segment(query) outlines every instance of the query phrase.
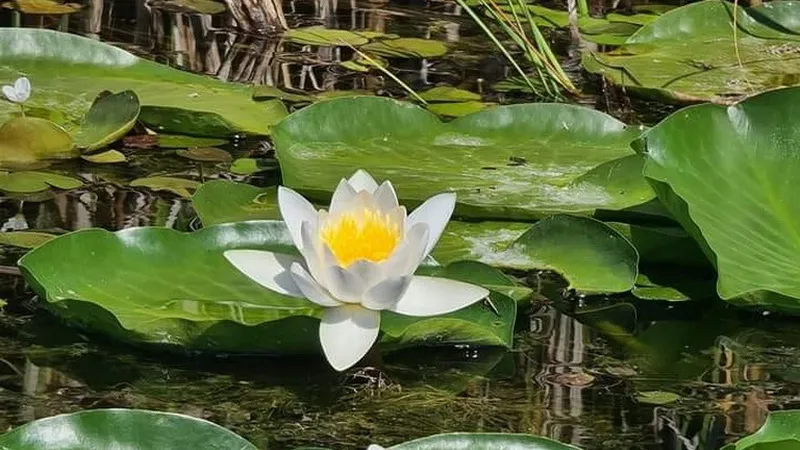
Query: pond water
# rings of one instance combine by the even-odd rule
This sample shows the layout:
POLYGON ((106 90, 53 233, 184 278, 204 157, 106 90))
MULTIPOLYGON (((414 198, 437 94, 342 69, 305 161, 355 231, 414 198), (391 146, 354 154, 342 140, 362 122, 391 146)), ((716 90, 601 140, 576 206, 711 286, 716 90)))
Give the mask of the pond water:
MULTIPOLYGON (((472 348, 418 349, 384 355, 381 367, 336 374, 319 357, 285 358, 254 356, 166 355, 126 346, 72 329, 35 306, 37 301, 18 276, 11 274, 0 277, 0 296, 9 302, 0 322, 0 430, 58 413, 105 407, 128 407, 180 412, 208 419, 241 434, 262 448, 279 449, 303 445, 327 446, 334 449, 365 449, 371 442, 386 445, 441 432, 458 431, 531 432, 590 449, 714 449, 761 426, 769 409, 789 408, 800 401, 800 338, 795 321, 733 310, 715 302, 664 305, 623 297, 595 299, 563 297, 559 282, 543 273, 526 278, 538 287, 536 300, 521 313, 513 352, 472 348)), ((236 32, 227 17, 179 14, 145 7, 143 1, 106 0, 64 20, 17 17, 11 11, 0 11, 0 25, 47 26, 92 36, 169 65, 231 81, 266 84, 307 92, 360 88, 402 98, 403 91, 380 74, 353 74, 334 65, 347 50, 290 44, 272 36, 236 32)), ((258 185, 274 185, 281 179, 277 166, 252 177, 240 176, 171 155, 135 152, 126 165, 109 168, 69 162, 58 166, 92 182, 83 188, 30 200, 0 199, 0 219, 4 230, 28 228, 61 232, 94 226, 115 230, 135 226, 156 225, 188 230, 197 226, 187 200, 125 185, 131 179, 152 174, 242 180, 258 185)), ((297 0, 284 4, 290 26, 321 24, 331 27, 364 29, 447 41, 456 49, 436 60, 393 60, 391 70, 414 89, 444 83, 480 92, 512 73, 476 27, 451 2, 309 2, 297 0)), ((580 101, 631 123, 654 123, 674 108, 632 99, 581 74, 575 46, 566 32, 550 36, 569 73, 590 95, 580 101)), ((272 157, 269 142, 243 140, 224 147, 236 156, 272 157)), ((1 247, 3 265, 12 266, 22 251, 1 247)), ((531 100, 519 95, 491 94, 498 103, 531 100)))

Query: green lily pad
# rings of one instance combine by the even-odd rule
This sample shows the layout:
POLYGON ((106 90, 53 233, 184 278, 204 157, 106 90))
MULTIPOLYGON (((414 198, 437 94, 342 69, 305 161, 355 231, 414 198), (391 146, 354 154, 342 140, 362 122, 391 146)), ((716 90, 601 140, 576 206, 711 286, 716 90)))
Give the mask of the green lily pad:
POLYGON ((768 415, 766 421, 762 427, 754 433, 724 447, 723 450, 791 450, 800 446, 800 415, 800 411, 794 410, 785 410, 783 411, 771 411, 768 415))
POLYGON ((238 183, 224 180, 213 180, 203 184, 197 190, 192 199, 193 206, 205 227, 219 224, 253 220, 274 220, 281 219, 277 205, 277 191, 275 187, 265 189, 242 183, 238 183))
MULTIPOLYGON (((144 106, 141 110, 139 118, 140 120, 160 133, 171 133, 207 137, 234 136, 237 132, 236 126, 217 113, 200 112, 185 110, 180 108, 144 106)), ((266 104, 275 105, 280 104, 279 108, 283 108, 283 104, 278 101, 264 102, 266 104)))
POLYGON ((681 398, 679 395, 671 392, 663 391, 649 391, 645 392, 641 392, 636 395, 636 400, 640 403, 652 405, 664 405, 676 402, 681 398))
POLYGON ((252 97, 256 100, 278 99, 295 103, 309 103, 313 101, 313 97, 309 95, 291 93, 282 90, 274 86, 263 85, 259 85, 254 88, 252 97))
POLYGON ((185 158, 190 159, 195 161, 219 163, 222 162, 230 162, 232 158, 231 154, 224 150, 212 147, 206 148, 194 148, 183 150, 177 150, 176 154, 185 158))
POLYGON ((436 103, 433 103, 426 106, 428 110, 438 115, 448 117, 460 117, 475 113, 487 108, 489 106, 494 105, 491 103, 486 103, 478 101, 470 101, 468 102, 436 103))
POLYGON ((766 3, 762 6, 750 8, 738 7, 737 42, 741 65, 733 48, 733 6, 721 0, 707 0, 681 7, 667 13, 645 26, 625 41, 622 47, 606 53, 585 53, 582 64, 589 71, 603 75, 614 83, 633 91, 674 101, 701 101, 728 102, 756 92, 800 83, 800 63, 795 56, 800 49, 800 36, 791 30, 791 25, 800 15, 800 2, 793 1, 766 3), (761 19, 776 7, 781 7, 781 13, 768 20, 761 19))
POLYGON ((448 86, 439 86, 420 93, 419 94, 421 98, 429 102, 460 102, 481 101, 481 95, 465 90, 448 86))
POLYGON ((146 450, 153 449, 186 450, 201 448, 211 450, 257 450, 255 446, 236 434, 208 421, 178 414, 162 412, 128 409, 98 409, 45 418, 28 423, 0 436, 0 448, 20 450, 64 450, 124 448, 130 450, 146 450))
POLYGON ((303 44, 323 46, 333 46, 344 45, 359 46, 370 42, 368 38, 354 32, 346 30, 332 29, 328 29, 321 26, 312 26, 308 27, 291 29, 284 34, 285 39, 292 42, 303 44))
POLYGON ((158 146, 162 148, 185 148, 208 147, 215 147, 226 144, 228 141, 224 139, 208 138, 204 138, 180 135, 158 134, 158 146))
POLYGON ((606 19, 600 19, 589 17, 583 17, 579 19, 579 28, 582 37, 586 40, 600 44, 607 45, 622 45, 632 35, 640 29, 640 25, 627 22, 613 22, 606 19))
MULTIPOLYGON (((123 50, 93 39, 44 29, 26 28, 0 28, 0 79, 16 79, 22 72, 30 79, 34 89, 26 105, 64 111, 72 122, 79 122, 89 108, 95 95, 104 90, 115 92, 131 90, 137 94, 142 105, 142 115, 154 107, 167 108, 176 112, 192 111, 199 126, 194 127, 182 126, 188 129, 177 134, 210 133, 200 127, 206 123, 198 119, 206 115, 223 118, 233 131, 216 137, 225 137, 239 133, 267 135, 273 125, 288 113, 280 101, 258 102, 251 100, 251 86, 226 82, 178 70, 139 58, 123 50)), ((149 125, 166 131, 171 129, 175 116, 150 114, 149 125)), ((0 101, 0 121, 4 120, 19 109, 15 105, 0 101)))
POLYGON ((0 245, 5 245, 24 248, 35 248, 57 236, 49 233, 26 231, 15 231, 13 232, 4 232, 0 233, 0 245))
POLYGON ((191 195, 190 190, 195 190, 202 184, 197 181, 174 177, 158 176, 137 179, 130 182, 130 186, 135 187, 146 187, 156 191, 168 191, 180 196, 189 198, 191 195))
MULTIPOLYGON (((209 227, 193 233, 182 233, 171 229, 154 227, 132 228, 114 233, 98 229, 83 230, 54 239, 22 257, 19 264, 26 278, 54 313, 76 323, 127 341, 169 345, 217 351, 278 352, 287 353, 318 352, 318 307, 309 301, 280 295, 265 289, 239 272, 223 258, 223 252, 232 249, 259 249, 290 253, 295 252, 283 221, 251 221, 209 227)), ((390 349, 425 344, 463 344, 511 346, 517 302, 495 291, 490 298, 501 315, 496 315, 487 305, 477 304, 448 315, 419 319, 387 313, 383 314, 381 342, 390 349)))
POLYGON ((249 175, 276 167, 273 165, 263 164, 262 160, 251 158, 239 158, 234 160, 229 170, 234 174, 249 175))
POLYGON ((109 150, 104 152, 90 155, 82 155, 81 158, 87 161, 98 164, 105 164, 118 163, 128 161, 124 154, 116 150, 109 150))
POLYGON ((564 104, 531 104, 494 107, 444 124, 433 114, 415 105, 378 97, 354 97, 317 103, 294 113, 275 128, 273 137, 285 184, 327 203, 332 187, 358 167, 366 170, 379 179, 391 179, 404 203, 410 207, 441 191, 455 191, 458 196, 457 215, 482 218, 523 219, 541 218, 556 213, 591 214, 597 209, 616 211, 640 204, 643 200, 639 186, 644 183, 641 175, 611 172, 609 178, 580 183, 572 183, 595 166, 633 154, 629 144, 641 132, 597 111, 564 104), (620 189, 621 179, 633 184, 630 189, 620 189))
POLYGON ((369 96, 373 96, 376 94, 374 92, 365 90, 332 90, 328 91, 321 92, 315 95, 315 101, 322 101, 334 99, 338 98, 351 97, 369 96))
POLYGON ((372 68, 379 67, 384 68, 388 66, 388 62, 382 58, 375 56, 367 58, 363 57, 360 55, 356 55, 353 59, 339 63, 339 66, 346 69, 364 73, 369 72, 372 68))
POLYGON ((33 193, 47 190, 53 187, 66 190, 77 188, 83 185, 81 181, 71 177, 47 172, 29 171, 23 171, 11 173, 0 174, 0 190, 13 193, 33 193))
POLYGON ((0 125, 0 164, 10 163, 15 164, 22 164, 35 162, 42 159, 64 159, 77 157, 79 153, 72 138, 63 128, 47 120, 33 117, 16 117, 0 125))
POLYGON ((522 434, 500 433, 450 433, 426 437, 390 447, 386 450, 460 450, 464 449, 475 450, 496 450, 500 449, 529 450, 579 450, 578 447, 558 442, 544 437, 522 434))
POLYGON ((699 242, 718 271, 717 291, 723 299, 739 304, 771 306, 796 313, 800 312, 800 266, 794 262, 800 249, 800 202, 786 176, 800 170, 800 161, 794 157, 796 143, 800 138, 800 130, 793 125, 796 106, 800 100, 800 88, 791 88, 762 94, 730 107, 703 105, 684 109, 670 116, 645 135, 641 144, 646 158, 644 173, 654 184, 658 196, 687 231, 699 242))
POLYGON ((225 12, 226 8, 225 4, 211 0, 157 0, 148 2, 148 6, 153 8, 176 13, 182 13, 211 15, 218 14, 225 12))
POLYGON ((84 6, 76 3, 68 3, 51 0, 15 0, 6 4, 17 10, 25 14, 38 15, 58 15, 71 14, 80 11, 84 6))
POLYGON ((363 46, 361 49, 364 53, 373 54, 389 58, 431 58, 441 56, 447 53, 447 46, 442 42, 428 39, 412 38, 399 38, 395 39, 384 39, 363 46))
POLYGON ((97 98, 86 115, 81 125, 74 134, 75 142, 79 148, 90 152, 106 146, 120 139, 133 128, 139 115, 140 109, 139 99, 133 91, 125 91, 116 94, 112 94, 97 98))

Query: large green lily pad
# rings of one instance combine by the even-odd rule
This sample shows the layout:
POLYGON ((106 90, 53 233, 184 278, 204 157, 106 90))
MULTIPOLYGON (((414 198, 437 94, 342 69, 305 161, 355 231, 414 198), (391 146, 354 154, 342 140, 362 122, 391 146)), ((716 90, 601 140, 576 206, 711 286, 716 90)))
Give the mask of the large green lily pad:
MULTIPOLYGON (((284 223, 275 221, 251 221, 209 227, 193 233, 182 233, 171 229, 152 227, 128 229, 114 233, 98 229, 87 229, 56 238, 26 254, 19 263, 24 275, 51 311, 67 320, 126 341, 217 351, 301 353, 318 351, 317 318, 321 310, 309 301, 280 295, 265 289, 240 273, 224 259, 223 252, 230 249, 259 249, 290 253, 295 252, 284 223)), ((381 342, 390 349, 422 344, 463 344, 511 346, 517 302, 493 289, 490 299, 500 315, 481 303, 447 315, 421 319, 383 313, 381 342)), ((447 268, 440 268, 442 276, 448 276, 447 268)))
POLYGON ((796 144, 800 139, 800 130, 795 123, 800 103, 800 88, 791 88, 758 95, 735 106, 725 107, 707 104, 683 109, 667 118, 644 136, 642 146, 646 159, 644 175, 652 180, 661 200, 689 233, 699 242, 716 266, 718 274, 717 291, 723 299, 747 305, 767 305, 800 313, 800 264, 796 261, 800 248, 800 197, 795 195, 794 174, 800 172, 800 161, 797 157, 796 144))
POLYGON ((0 164, 28 164, 44 159, 65 159, 77 157, 79 153, 72 138, 63 128, 45 119, 33 117, 16 117, 0 125, 0 164))
POLYGON ((68 176, 48 172, 32 171, 21 171, 10 173, 0 173, 0 190, 13 193, 33 193, 47 190, 53 187, 60 189, 73 189, 82 186, 83 183, 79 180, 68 176))
POLYGON ((191 450, 199 448, 211 450, 256 450, 257 448, 243 438, 211 422, 184 415, 162 412, 127 409, 98 409, 49 417, 31 422, 0 436, 0 448, 19 450, 72 450, 105 449, 146 450, 158 449, 165 450, 191 450))
POLYGON ((133 91, 125 91, 119 93, 102 96, 96 99, 84 118, 82 123, 74 135, 75 140, 78 147, 90 152, 106 146, 121 138, 133 128, 139 115, 140 109, 139 99, 133 91))
POLYGON ((784 411, 776 411, 770 412, 764 425, 757 431, 753 434, 743 438, 734 443, 725 446, 722 450, 789 450, 800 447, 800 411, 794 410, 788 410, 784 411))
MULTIPOLYGON (((446 124, 429 112, 415 105, 384 98, 354 97, 321 102, 294 113, 274 129, 273 137, 285 184, 325 202, 341 178, 351 176, 355 168, 365 169, 378 179, 391 179, 404 202, 410 207, 439 192, 452 191, 458 194, 457 215, 478 218, 524 219, 539 218, 555 213, 592 214, 596 209, 619 210, 640 204, 653 197, 640 174, 630 175, 623 170, 609 171, 609 178, 577 179, 599 165, 633 154, 628 144, 641 133, 639 128, 628 126, 605 114, 586 108, 562 104, 531 104, 496 107, 460 118, 446 124)), ((639 170, 638 166, 627 164, 620 168, 639 170)))
POLYGON ((739 8, 737 20, 737 41, 741 65, 734 46, 733 5, 721 0, 708 0, 672 10, 644 27, 627 39, 622 47, 606 53, 586 53, 583 58, 583 65, 589 71, 603 75, 614 83, 645 94, 676 101, 710 101, 728 103, 744 96, 770 89, 800 83, 800 60, 796 57, 800 49, 800 37, 793 26, 800 17, 800 2, 794 1, 774 2, 751 8, 739 8))
POLYGON ((496 433, 451 433, 427 437, 399 444, 388 448, 388 450, 495 450, 503 449, 512 450, 579 450, 578 447, 558 442, 544 437, 522 434, 496 433))
MULTIPOLYGON (((0 28, 0 79, 12 80, 24 73, 31 81, 33 87, 31 96, 26 105, 63 111, 72 122, 78 124, 98 93, 104 90, 115 92, 131 90, 137 94, 144 107, 162 107, 194 112, 196 117, 202 118, 204 114, 221 117, 232 126, 235 133, 268 134, 271 126, 286 115, 286 109, 280 101, 255 102, 251 98, 251 87, 222 81, 181 71, 139 58, 123 50, 98 41, 71 34, 42 29, 24 28, 0 28)), ((0 101, 0 121, 6 120, 18 110, 15 105, 0 101)), ((173 117, 153 115, 161 122, 149 124, 160 129, 168 130, 173 117)), ((184 123, 182 134, 206 135, 207 131, 198 125, 189 131, 184 123)))

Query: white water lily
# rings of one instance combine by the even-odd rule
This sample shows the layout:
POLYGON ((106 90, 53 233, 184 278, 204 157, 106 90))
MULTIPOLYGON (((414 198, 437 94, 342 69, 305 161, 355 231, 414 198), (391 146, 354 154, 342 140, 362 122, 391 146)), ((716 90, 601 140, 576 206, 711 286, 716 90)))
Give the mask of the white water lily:
POLYGON ((371 444, 367 449, 368 450, 387 450, 383 447, 375 444, 371 444))
POLYGON ((483 299, 489 292, 482 287, 447 279, 413 275, 417 268, 433 249, 451 216, 455 205, 455 193, 444 193, 431 197, 408 216, 404 206, 399 206, 395 191, 389 180, 380 185, 366 172, 359 170, 348 180, 342 179, 333 195, 329 210, 315 210, 311 203, 290 188, 278 187, 278 207, 302 259, 296 259, 287 255, 255 250, 232 250, 225 252, 225 257, 241 272, 263 286, 279 293, 305 298, 325 308, 319 331, 321 345, 330 364, 339 372, 356 364, 370 349, 378 337, 382 309, 409 316, 432 316, 453 312, 483 299))
POLYGON ((31 91, 31 84, 27 77, 22 77, 17 79, 13 85, 4 85, 2 88, 2 92, 7 99, 12 102, 22 104, 29 98, 31 91))

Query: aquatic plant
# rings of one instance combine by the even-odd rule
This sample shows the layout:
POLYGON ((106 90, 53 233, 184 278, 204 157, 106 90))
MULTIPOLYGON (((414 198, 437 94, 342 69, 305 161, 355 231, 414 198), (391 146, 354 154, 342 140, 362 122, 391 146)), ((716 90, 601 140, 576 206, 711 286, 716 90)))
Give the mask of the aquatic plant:
POLYGON ((2 88, 2 92, 8 101, 19 104, 21 109, 22 114, 24 117, 24 112, 23 103, 29 98, 31 91, 31 84, 27 77, 20 77, 15 81, 13 85, 4 85, 2 88))
POLYGON ((380 311, 386 310, 409 316, 431 316, 445 314, 468 306, 487 296, 490 292, 484 288, 462 282, 440 278, 413 275, 419 265, 434 248, 455 207, 455 195, 451 193, 440 194, 429 199, 406 217, 406 209, 399 205, 392 183, 388 180, 379 186, 367 172, 358 171, 348 180, 342 179, 333 195, 329 211, 317 210, 303 197, 291 189, 280 187, 278 191, 278 206, 296 247, 302 255, 302 260, 272 252, 253 250, 228 250, 224 256, 243 273, 265 287, 282 294, 306 298, 325 309, 319 329, 319 336, 325 356, 336 370, 342 371, 357 363, 369 350, 377 339, 380 326, 380 311))

